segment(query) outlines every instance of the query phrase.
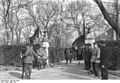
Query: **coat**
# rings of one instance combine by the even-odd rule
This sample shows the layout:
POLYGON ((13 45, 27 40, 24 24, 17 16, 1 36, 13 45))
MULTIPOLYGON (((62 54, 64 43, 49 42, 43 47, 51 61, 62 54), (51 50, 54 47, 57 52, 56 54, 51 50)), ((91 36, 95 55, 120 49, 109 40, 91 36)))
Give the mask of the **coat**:
POLYGON ((98 47, 96 47, 92 49, 92 53, 91 62, 100 63, 100 48, 98 47))
POLYGON ((28 49, 27 49, 25 54, 24 57, 25 55, 24 62, 25 63, 33 63, 34 59, 35 52, 30 48, 28 49))
POLYGON ((91 48, 87 48, 85 51, 84 59, 85 61, 89 61, 90 62, 92 55, 92 53, 90 49, 91 48))
POLYGON ((72 55, 70 49, 69 48, 65 48, 64 52, 65 54, 65 59, 71 59, 72 55))

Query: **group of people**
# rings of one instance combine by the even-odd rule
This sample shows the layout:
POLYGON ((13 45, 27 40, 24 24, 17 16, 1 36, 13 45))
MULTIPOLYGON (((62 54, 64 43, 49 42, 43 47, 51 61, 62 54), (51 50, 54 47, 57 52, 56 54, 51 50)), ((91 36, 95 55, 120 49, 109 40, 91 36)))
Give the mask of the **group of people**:
POLYGON ((66 49, 65 47, 64 53, 66 62, 68 65, 68 60, 71 64, 72 63, 72 59, 77 60, 80 65, 80 60, 81 60, 84 58, 82 57, 83 53, 83 49, 79 49, 78 47, 71 47, 73 48, 68 47, 66 49))
MULTIPOLYGON (((88 70, 88 74, 91 74, 89 75, 94 74, 94 76, 102 79, 108 79, 108 75, 107 66, 106 67, 105 63, 101 62, 102 61, 101 58, 101 50, 99 46, 95 43, 92 44, 94 45, 89 44, 85 46, 84 52, 85 52, 84 56, 83 56, 85 64, 85 70, 88 70)), ((103 45, 102 43, 101 45, 103 45)))
MULTIPOLYGON (((80 48, 81 49, 76 48, 72 49, 74 48, 69 48, 67 47, 64 52, 65 54, 65 58, 67 65, 69 60, 70 60, 70 64, 72 62, 72 58, 76 59, 76 57, 78 61, 84 59, 85 65, 85 70, 87 70, 89 75, 94 74, 95 77, 101 77, 103 79, 108 79, 108 75, 107 66, 106 67, 105 62, 106 61, 102 60, 101 55, 102 54, 101 50, 97 44, 96 43, 92 44, 94 45, 88 44, 87 45, 80 48)), ((37 63, 38 70, 42 68, 45 68, 47 65, 48 55, 47 57, 46 51, 45 49, 47 48, 43 47, 42 46, 35 50, 33 50, 33 46, 29 44, 26 44, 26 48, 24 50, 23 49, 21 53, 22 63, 22 78, 24 78, 24 74, 25 74, 25 78, 27 79, 31 79, 31 74, 33 65, 33 61, 35 61, 36 59, 37 63)), ((102 44, 100 44, 104 46, 106 45, 102 44)))
POLYGON ((33 46, 29 44, 26 44, 26 48, 22 50, 21 54, 22 62, 22 78, 24 78, 24 75, 26 79, 31 79, 31 74, 33 65, 33 61, 37 60, 37 64, 38 70, 41 68, 45 68, 47 65, 46 61, 48 57, 47 56, 46 52, 45 47, 40 47, 35 51, 33 50, 33 46))
POLYGON ((78 64, 80 64, 80 61, 83 60, 84 60, 85 66, 85 70, 87 70, 89 75, 93 75, 98 78, 104 79, 108 79, 108 75, 107 62, 104 61, 106 61, 104 55, 103 51, 101 50, 104 50, 99 47, 101 46, 102 48, 102 45, 104 49, 105 48, 105 44, 102 43, 98 45, 97 43, 93 43, 92 45, 90 44, 86 44, 83 46, 78 47, 76 46, 72 48, 65 48, 65 51, 64 51, 66 63, 67 63, 67 65, 69 60, 71 64, 72 60, 72 58, 75 58, 73 59, 78 61, 78 64))

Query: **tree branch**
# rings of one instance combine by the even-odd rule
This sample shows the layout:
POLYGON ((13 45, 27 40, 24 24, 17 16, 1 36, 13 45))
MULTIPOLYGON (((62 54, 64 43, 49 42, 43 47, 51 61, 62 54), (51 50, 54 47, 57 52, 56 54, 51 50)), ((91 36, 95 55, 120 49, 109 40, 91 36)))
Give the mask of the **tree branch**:
POLYGON ((118 26, 117 28, 117 23, 112 19, 114 18, 111 18, 109 14, 105 8, 101 0, 94 0, 94 2, 96 2, 100 9, 104 17, 110 25, 116 32, 119 36, 120 38, 120 28, 118 26))

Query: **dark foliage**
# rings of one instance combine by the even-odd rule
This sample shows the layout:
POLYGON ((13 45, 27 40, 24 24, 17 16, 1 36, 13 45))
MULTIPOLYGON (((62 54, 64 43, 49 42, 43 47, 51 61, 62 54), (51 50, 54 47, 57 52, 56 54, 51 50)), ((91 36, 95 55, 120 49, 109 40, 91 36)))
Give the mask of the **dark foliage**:
MULTIPOLYGON (((4 46, 0 46, 0 64, 3 65, 19 66, 22 66, 22 60, 20 54, 20 52, 24 52, 22 51, 26 49, 25 45, 12 45, 10 46, 6 45, 2 45, 4 46)), ((60 60, 63 60, 64 58, 64 48, 62 48, 58 50, 57 50, 53 47, 49 47, 49 58, 51 63, 54 63, 60 60)), ((42 46, 38 44, 37 44, 33 46, 34 51, 36 52, 36 50, 40 47, 42 46)), ((33 64, 36 64, 35 60, 33 64)))
POLYGON ((120 52, 120 41, 97 41, 98 45, 99 44, 101 51, 101 55, 102 59, 101 60, 105 62, 106 65, 107 63, 108 69, 115 70, 120 69, 120 64, 119 66, 120 62, 120 54, 119 56, 120 52), (101 46, 101 43, 107 44, 104 46, 105 47, 101 46))
POLYGON ((21 66, 21 59, 20 52, 26 47, 23 45, 14 45, 10 46, 4 45, 2 46, 0 46, 0 56, 2 56, 2 58, 0 58, 1 63, 0 64, 5 65, 17 66, 21 66))

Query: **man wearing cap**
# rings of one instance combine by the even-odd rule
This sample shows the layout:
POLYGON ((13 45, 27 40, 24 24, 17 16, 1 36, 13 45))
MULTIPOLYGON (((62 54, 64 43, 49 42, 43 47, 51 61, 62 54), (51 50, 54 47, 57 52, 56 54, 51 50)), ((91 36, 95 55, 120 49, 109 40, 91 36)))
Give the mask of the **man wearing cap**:
POLYGON ((30 79, 31 79, 32 65, 33 67, 34 56, 38 56, 37 55, 32 48, 33 47, 29 44, 26 44, 26 49, 27 47, 25 54, 23 55, 27 57, 24 58, 24 61, 25 65, 24 63, 25 71, 25 78, 30 79))
POLYGON ((99 70, 100 56, 100 49, 95 42, 93 45, 92 54, 91 61, 93 69, 93 70, 95 77, 99 77, 100 75, 99 70))

